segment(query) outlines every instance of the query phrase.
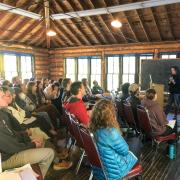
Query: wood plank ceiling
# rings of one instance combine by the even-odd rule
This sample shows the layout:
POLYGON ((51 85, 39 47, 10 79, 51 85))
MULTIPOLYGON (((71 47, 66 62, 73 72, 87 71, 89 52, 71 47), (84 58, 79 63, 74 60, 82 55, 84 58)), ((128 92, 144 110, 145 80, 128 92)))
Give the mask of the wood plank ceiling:
MULTIPOLYGON (((149 42, 172 41, 180 40, 180 3, 175 4, 150 8, 129 11, 95 16, 58 20, 51 20, 51 28, 56 31, 57 35, 51 38, 51 48, 64 47, 73 47, 82 46, 99 45, 114 44, 137 43, 149 42), (122 23, 122 28, 118 29, 113 28, 110 23, 114 19, 119 19, 122 23)), ((0 41, 3 41, 7 43, 20 43, 33 46, 42 47, 46 47, 46 36, 45 23, 44 19, 40 20, 36 20, 4 11, 0 11, 0 41)), ((49 0, 50 8, 50 14, 58 13, 62 13, 99 8, 141 1, 144 0, 49 0)), ((43 0, 0 0, 0 2, 26 10, 40 14, 44 16, 44 9, 43 0)))

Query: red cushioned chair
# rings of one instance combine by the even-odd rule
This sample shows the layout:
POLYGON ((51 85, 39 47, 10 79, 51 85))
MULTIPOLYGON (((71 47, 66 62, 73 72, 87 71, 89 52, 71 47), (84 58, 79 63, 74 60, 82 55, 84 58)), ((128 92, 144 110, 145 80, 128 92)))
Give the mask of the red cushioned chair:
POLYGON ((139 131, 138 131, 134 117, 134 116, 131 105, 130 103, 125 103, 123 104, 124 108, 124 113, 125 119, 127 123, 129 126, 129 128, 131 128, 135 130, 138 135, 139 133, 139 131))
POLYGON ((83 148, 83 141, 81 136, 79 127, 80 125, 76 118, 75 118, 71 116, 69 116, 71 123, 71 125, 70 125, 73 131, 73 136, 76 141, 76 145, 81 148, 83 149, 79 160, 76 168, 76 173, 77 175, 80 168, 82 161, 85 155, 85 152, 83 148))
POLYGON ((43 180, 43 177, 39 166, 37 165, 39 164, 35 164, 31 165, 31 166, 35 173, 37 173, 39 176, 38 175, 37 180, 43 180))
POLYGON ((127 180, 132 178, 139 177, 139 179, 142 179, 142 167, 138 162, 128 174, 127 176, 126 174, 126 176, 121 179, 123 180, 127 180))
POLYGON ((157 153, 157 151, 159 147, 160 143, 169 141, 170 140, 176 140, 177 136, 176 137, 176 133, 173 133, 167 136, 153 136, 152 129, 150 122, 149 113, 147 109, 141 106, 138 106, 137 109, 137 111, 140 127, 145 134, 146 135, 150 138, 152 139, 152 143, 155 143, 156 144, 156 148, 154 158, 153 156, 152 164, 154 163, 155 157, 157 153))
MULTIPOLYGON (((83 142, 83 146, 86 154, 91 165, 92 166, 99 168, 101 168, 103 171, 105 179, 107 180, 106 173, 105 175, 104 170, 98 151, 96 145, 94 141, 93 136, 86 128, 82 127, 79 128, 80 132, 83 142)), ((92 170, 91 172, 91 176, 90 174, 89 180, 92 180, 93 176, 92 170)))
MULTIPOLYGON (((84 148, 87 155, 89 161, 91 165, 102 169, 106 180, 107 180, 107 177, 105 173, 104 168, 99 155, 96 144, 95 143, 92 133, 90 133, 87 129, 80 127, 80 131, 82 139, 84 144, 84 148)), ((138 176, 141 177, 142 172, 142 168, 140 164, 138 162, 133 168, 128 174, 128 175, 123 178, 124 180, 133 178, 138 176)), ((92 171, 89 180, 93 178, 93 176, 92 171)))

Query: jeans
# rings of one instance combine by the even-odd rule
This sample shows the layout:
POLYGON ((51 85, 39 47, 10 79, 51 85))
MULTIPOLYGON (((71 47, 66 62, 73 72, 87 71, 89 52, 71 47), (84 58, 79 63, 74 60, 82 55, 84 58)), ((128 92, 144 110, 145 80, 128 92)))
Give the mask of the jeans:
POLYGON ((43 176, 44 178, 46 174, 48 170, 48 169, 52 162, 54 158, 54 153, 53 149, 49 148, 33 148, 35 149, 30 149, 22 151, 13 155, 7 160, 2 162, 2 166, 3 170, 20 167, 24 165, 29 163, 32 164, 38 164, 41 170, 43 176))

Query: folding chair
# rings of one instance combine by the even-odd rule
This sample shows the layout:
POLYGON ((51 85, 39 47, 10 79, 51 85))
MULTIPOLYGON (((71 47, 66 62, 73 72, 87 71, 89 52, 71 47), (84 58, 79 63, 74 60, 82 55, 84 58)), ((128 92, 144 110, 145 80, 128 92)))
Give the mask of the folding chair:
POLYGON ((124 108, 124 111, 125 119, 127 123, 129 126, 129 128, 133 128, 131 129, 135 130, 136 134, 139 134, 140 133, 138 129, 137 128, 136 122, 135 121, 134 116, 131 105, 130 103, 125 103, 123 104, 124 108))
MULTIPOLYGON (((107 180, 106 174, 105 173, 104 168, 101 161, 96 145, 94 141, 93 135, 85 128, 84 127, 80 127, 80 132, 83 142, 83 146, 86 154, 91 165, 91 166, 96 167, 102 169, 103 173, 105 179, 107 180)), ((93 172, 92 170, 89 178, 89 180, 92 180, 93 176, 93 172)))

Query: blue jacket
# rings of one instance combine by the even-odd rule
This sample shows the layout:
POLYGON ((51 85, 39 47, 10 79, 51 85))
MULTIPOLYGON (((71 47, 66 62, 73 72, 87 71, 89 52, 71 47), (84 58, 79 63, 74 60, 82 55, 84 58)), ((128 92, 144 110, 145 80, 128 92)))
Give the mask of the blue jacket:
MULTIPOLYGON (((104 128, 96 131, 95 136, 95 138, 102 163, 104 167, 106 175, 108 179, 109 180, 118 180, 127 175, 127 174, 137 162, 137 159, 132 152, 129 151, 129 148, 127 144, 123 138, 118 130, 114 128, 104 128)), ((102 173, 100 169, 94 167, 93 169, 94 175, 97 180, 104 179, 102 176, 102 173)))

